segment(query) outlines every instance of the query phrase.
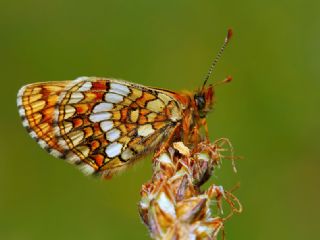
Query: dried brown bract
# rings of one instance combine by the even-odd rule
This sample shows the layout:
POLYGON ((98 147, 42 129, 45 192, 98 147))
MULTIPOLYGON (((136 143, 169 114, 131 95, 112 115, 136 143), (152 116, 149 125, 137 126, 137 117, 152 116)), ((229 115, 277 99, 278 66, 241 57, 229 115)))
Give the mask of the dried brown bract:
POLYGON ((221 162, 223 149, 222 144, 226 143, 230 146, 229 142, 224 139, 215 141, 215 143, 201 142, 191 149, 187 147, 181 142, 174 142, 168 151, 163 153, 153 161, 153 175, 151 181, 142 186, 139 208, 140 215, 144 223, 148 226, 152 238, 157 239, 216 239, 219 232, 224 226, 224 221, 229 218, 234 212, 241 212, 241 206, 237 198, 232 194, 224 190, 222 186, 212 185, 205 191, 200 190, 201 185, 207 181, 213 173, 214 169, 221 162), (230 205, 231 213, 225 217, 222 216, 222 201, 224 200, 230 205))

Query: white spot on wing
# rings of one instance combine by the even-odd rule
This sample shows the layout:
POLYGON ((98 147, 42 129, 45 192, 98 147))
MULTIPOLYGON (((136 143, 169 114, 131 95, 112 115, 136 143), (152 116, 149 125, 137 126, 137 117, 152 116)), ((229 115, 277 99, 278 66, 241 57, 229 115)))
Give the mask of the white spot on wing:
POLYGON ((60 128, 57 124, 57 126, 54 126, 53 129, 52 133, 55 135, 59 135, 60 133, 60 128))
POLYGON ((38 138, 35 132, 33 131, 32 131, 28 134, 34 139, 38 139, 38 138))
POLYGON ((105 101, 113 103, 118 103, 123 101, 123 96, 122 96, 118 94, 112 93, 109 93, 105 94, 105 101))
POLYGON ((80 102, 84 97, 83 93, 77 92, 73 92, 75 93, 72 93, 70 97, 69 104, 74 104, 80 102))
POLYGON ((158 96, 166 105, 172 100, 170 97, 162 93, 159 93, 158 96))
POLYGON ((110 119, 112 115, 110 112, 98 112, 100 113, 95 113, 91 114, 89 118, 91 120, 89 121, 95 122, 99 122, 110 119))
MULTIPOLYGON (((68 133, 72 130, 73 126, 71 122, 69 122, 65 121, 64 123, 63 121, 63 125, 65 133, 68 133)), ((54 129, 55 132, 59 134, 60 130, 59 126, 56 127, 59 129, 54 129), (58 131, 58 132, 55 131, 59 130, 58 131)))
POLYGON ((82 157, 88 157, 89 153, 90 153, 90 149, 89 147, 84 145, 79 145, 81 146, 77 146, 76 149, 78 151, 81 153, 82 157))
POLYGON ((18 107, 24 105, 22 103, 22 99, 23 98, 19 97, 17 99, 17 105, 18 107))
POLYGON ((22 123, 24 127, 27 127, 25 128, 29 127, 29 124, 27 119, 24 119, 22 123))
POLYGON ((86 92, 84 91, 89 91, 92 87, 92 86, 91 82, 86 82, 77 90, 79 91, 86 92))
POLYGON ((64 110, 65 114, 64 115, 64 119, 67 119, 74 115, 74 114, 76 111, 76 109, 70 105, 66 105, 64 110))
POLYGON ((66 141, 64 139, 60 138, 58 141, 58 145, 62 148, 66 150, 70 148, 68 147, 66 141))
POLYGON ((38 139, 38 143, 42 148, 46 148, 48 146, 46 142, 40 139, 39 141, 38 139))
POLYGON ((24 92, 26 88, 26 86, 24 86, 20 88, 17 95, 18 96, 17 103, 18 105, 22 105, 22 101, 21 97, 22 97, 24 92))
POLYGON ((119 138, 121 133, 119 129, 115 128, 106 133, 106 136, 107 140, 108 140, 112 142, 118 139, 119 138))
POLYGON ((126 96, 130 93, 130 91, 128 87, 124 85, 116 83, 111 83, 110 86, 110 92, 113 92, 121 95, 126 96))
POLYGON ((66 161, 70 163, 74 163, 73 164, 78 162, 81 161, 79 157, 77 155, 70 151, 66 156, 66 161))
POLYGON ((113 106, 113 104, 109 103, 102 102, 104 103, 100 103, 95 106, 93 110, 94 113, 100 112, 104 112, 107 111, 112 110, 113 106))
POLYGON ((106 132, 113 128, 113 121, 102 121, 100 124, 101 129, 105 132, 106 132))
POLYGON ((22 117, 26 116, 25 115, 25 111, 22 107, 20 108, 19 109, 19 115, 22 117))
POLYGON ((175 105, 171 110, 171 112, 170 119, 175 122, 180 120, 182 117, 181 111, 179 111, 179 110, 175 105))
POLYGON ((151 124, 147 124, 140 126, 138 129, 138 135, 141 136, 146 137, 153 133, 154 133, 155 130, 153 129, 151 124))
POLYGON ((95 169, 88 164, 84 163, 83 162, 80 166, 79 164, 79 169, 86 175, 90 175, 94 173, 95 171, 95 169))
POLYGON ((60 158, 62 155, 60 152, 54 149, 51 149, 49 152, 50 154, 57 158, 60 158))
POLYGON ((118 143, 119 142, 115 142, 113 143, 112 143, 106 147, 105 151, 108 157, 111 158, 115 157, 116 156, 120 155, 122 147, 122 144, 118 143))
POLYGON ((75 147, 77 145, 83 140, 84 136, 84 132, 80 130, 76 131, 74 131, 68 134, 68 136, 72 142, 72 143, 75 147))

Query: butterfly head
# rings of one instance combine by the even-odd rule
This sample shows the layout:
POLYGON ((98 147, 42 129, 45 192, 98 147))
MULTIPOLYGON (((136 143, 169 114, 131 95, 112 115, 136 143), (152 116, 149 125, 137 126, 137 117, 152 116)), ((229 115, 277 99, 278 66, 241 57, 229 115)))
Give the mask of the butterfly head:
POLYGON ((214 89, 212 85, 207 86, 209 87, 204 87, 198 92, 194 95, 194 101, 200 118, 202 118, 206 117, 207 113, 211 110, 214 102, 214 89))

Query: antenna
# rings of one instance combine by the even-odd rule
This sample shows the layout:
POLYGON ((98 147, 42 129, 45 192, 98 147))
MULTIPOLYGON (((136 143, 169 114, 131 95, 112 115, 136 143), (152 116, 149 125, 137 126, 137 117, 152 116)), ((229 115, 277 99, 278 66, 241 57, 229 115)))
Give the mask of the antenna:
POLYGON ((222 54, 229 42, 233 34, 233 33, 232 29, 228 29, 228 32, 223 44, 215 58, 212 63, 206 76, 204 80, 203 87, 205 86, 213 71, 214 70, 217 63, 221 57, 222 54))
POLYGON ((217 82, 216 81, 213 85, 214 87, 219 85, 222 84, 228 83, 232 81, 232 76, 227 76, 226 78, 221 81, 217 82))

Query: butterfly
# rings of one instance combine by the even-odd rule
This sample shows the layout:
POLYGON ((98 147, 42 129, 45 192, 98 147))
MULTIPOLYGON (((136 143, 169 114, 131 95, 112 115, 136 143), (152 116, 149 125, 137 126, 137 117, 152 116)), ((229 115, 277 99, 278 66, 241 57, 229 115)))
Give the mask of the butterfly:
MULTIPOLYGON (((232 34, 230 29, 223 45, 211 66, 201 89, 194 92, 178 92, 157 88, 149 87, 121 80, 97 77, 81 77, 71 81, 64 81, 33 83, 22 87, 18 92, 17 103, 22 122, 32 138, 36 140, 40 146, 56 157, 76 165, 87 175, 97 175, 108 178, 131 165, 139 159, 154 151, 161 152, 173 141, 180 140, 187 144, 198 140, 200 126, 204 126, 207 133, 206 116, 211 109, 214 102, 214 85, 205 86, 216 63, 227 44, 232 34)), ((229 77, 224 81, 230 81, 229 77)))

